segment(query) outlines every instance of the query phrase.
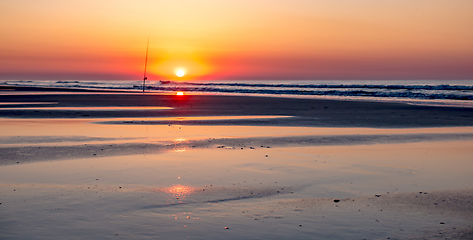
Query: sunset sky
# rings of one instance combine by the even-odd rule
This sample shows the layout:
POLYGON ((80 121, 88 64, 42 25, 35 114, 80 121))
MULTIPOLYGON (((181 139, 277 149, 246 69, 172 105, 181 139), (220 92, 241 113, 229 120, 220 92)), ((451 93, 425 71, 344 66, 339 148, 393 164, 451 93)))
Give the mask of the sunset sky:
POLYGON ((133 0, 86 0, 76 1, 54 0, 0 0, 0 79, 7 80, 61 79, 68 80, 139 80, 143 78, 143 72, 147 39, 149 35, 148 76, 149 80, 178 79, 174 72, 182 68, 186 73, 183 80, 216 80, 273 79, 277 80, 334 79, 473 79, 473 0, 246 0, 133 0))

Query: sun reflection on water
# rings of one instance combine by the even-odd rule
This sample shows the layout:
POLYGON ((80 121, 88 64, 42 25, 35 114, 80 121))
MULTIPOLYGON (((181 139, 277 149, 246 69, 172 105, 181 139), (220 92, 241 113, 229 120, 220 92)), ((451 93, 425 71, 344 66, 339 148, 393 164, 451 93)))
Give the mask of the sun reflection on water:
POLYGON ((196 189, 189 186, 188 186, 177 184, 165 189, 165 192, 172 194, 174 194, 183 195, 192 193, 196 191, 196 189))
POLYGON ((196 190, 196 189, 189 186, 187 186, 178 184, 164 189, 164 193, 165 192, 172 195, 173 198, 178 199, 183 199, 187 197, 188 195, 193 194, 196 190))

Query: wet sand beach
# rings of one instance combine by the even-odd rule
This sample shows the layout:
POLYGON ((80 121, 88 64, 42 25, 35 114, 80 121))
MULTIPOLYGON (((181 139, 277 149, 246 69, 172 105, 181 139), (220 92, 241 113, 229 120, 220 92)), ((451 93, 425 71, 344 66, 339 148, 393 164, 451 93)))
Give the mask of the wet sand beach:
POLYGON ((418 106, 397 103, 261 97, 204 95, 177 95, 106 92, 66 92, 35 88, 0 91, 0 239, 309 239, 472 239, 473 191, 471 187, 473 164, 473 108, 463 108, 418 106))

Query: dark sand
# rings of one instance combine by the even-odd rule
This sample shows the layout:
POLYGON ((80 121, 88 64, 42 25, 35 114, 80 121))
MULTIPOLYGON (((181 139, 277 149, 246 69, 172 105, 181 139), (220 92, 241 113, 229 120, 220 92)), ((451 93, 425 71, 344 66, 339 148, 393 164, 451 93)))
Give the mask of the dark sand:
MULTIPOLYGON (((148 106, 171 107, 175 109, 167 110, 128 111, 127 110, 107 111, 79 110, 7 110, 7 108, 30 107, 32 105, 6 105, 0 106, 0 117, 9 118, 106 118, 129 117, 179 117, 202 116, 245 116, 266 115, 295 116, 291 118, 240 120, 178 121, 182 125, 242 125, 265 126, 300 126, 323 127, 350 127, 395 128, 439 127, 460 126, 473 126, 473 108, 467 108, 418 106, 396 103, 353 101, 261 97, 233 96, 201 95, 186 95, 182 96, 170 95, 110 92, 94 93, 75 93, 55 94, 51 91, 46 94, 37 93, 25 95, 14 95, 17 91, 6 91, 9 95, 0 95, 1 102, 57 102, 56 107, 91 107, 114 106, 148 106)), ((173 124, 177 121, 150 121, 145 124, 173 124)), ((28 90, 45 90, 32 88, 28 90)))

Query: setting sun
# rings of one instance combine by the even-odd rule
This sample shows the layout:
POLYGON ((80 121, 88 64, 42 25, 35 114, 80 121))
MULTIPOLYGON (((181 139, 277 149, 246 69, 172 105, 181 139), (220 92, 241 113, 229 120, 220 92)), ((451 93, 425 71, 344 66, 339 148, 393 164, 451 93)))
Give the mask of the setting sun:
POLYGON ((176 71, 176 75, 179 77, 183 77, 185 75, 185 71, 181 69, 176 71))

